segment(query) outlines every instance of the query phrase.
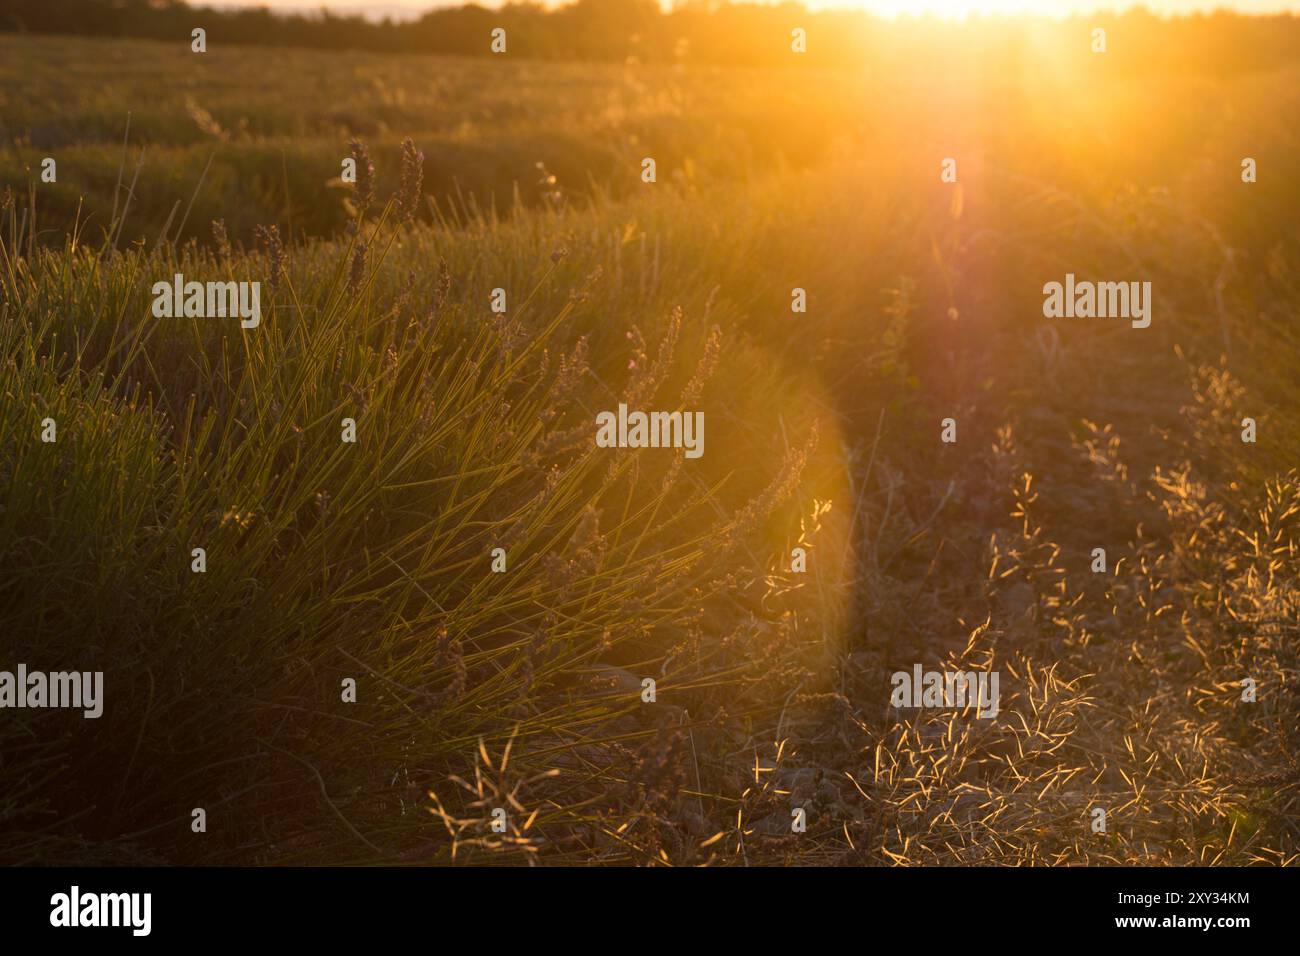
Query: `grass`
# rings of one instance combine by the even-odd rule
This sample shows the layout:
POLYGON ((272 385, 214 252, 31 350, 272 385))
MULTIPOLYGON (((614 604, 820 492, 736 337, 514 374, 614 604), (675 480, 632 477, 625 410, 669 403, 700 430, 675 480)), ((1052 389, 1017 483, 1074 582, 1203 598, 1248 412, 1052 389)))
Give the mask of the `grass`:
POLYGON ((339 170, 349 136, 360 136, 371 146, 381 179, 395 186, 399 141, 412 136, 426 152, 426 191, 450 217, 472 200, 488 212, 546 203, 538 161, 559 178, 564 196, 585 197, 597 192, 625 195, 637 186, 647 142, 666 173, 682 181, 726 177, 779 164, 806 165, 825 155, 828 130, 818 100, 836 88, 835 76, 823 72, 795 87, 763 72, 701 68, 686 74, 674 68, 518 63, 494 65, 466 59, 278 50, 274 72, 263 49, 218 47, 199 59, 185 48, 154 42, 62 38, 53 41, 0 34, 0 88, 5 94, 8 156, 0 183, 21 190, 51 150, 76 177, 47 189, 42 197, 51 239, 72 226, 79 208, 94 238, 111 222, 119 171, 125 161, 127 180, 139 165, 139 184, 120 238, 208 239, 211 219, 224 219, 234 239, 250 242, 254 225, 277 220, 291 237, 334 235, 349 221, 339 170), (773 118, 785 132, 777 143, 770 136, 773 118), (130 144, 124 161, 124 134, 129 114, 130 144), (249 80, 277 75, 274 85, 249 80), (185 228, 179 226, 193 195, 185 228))
POLYGON ((1144 84, 1105 75, 937 81, 838 74, 571 66, 224 50, 195 74, 162 44, 3 37, 3 89, 30 91, 10 121, 4 175, 15 190, 0 222, 0 619, 5 665, 106 671, 106 715, 93 723, 58 711, 6 711, 0 727, 0 859, 16 863, 1291 864, 1297 860, 1297 543, 1295 263, 1295 67, 1225 79, 1172 74, 1144 84), (1041 284, 1066 273, 1154 282, 1153 325, 1041 318, 1041 284), (1000 716, 889 708, 889 674, 916 664, 1001 672, 1000 716), (616 404, 706 412, 705 456, 594 448, 592 419, 616 404), (149 286, 180 271, 188 278, 262 281, 262 323, 151 317, 149 286), (353 135, 375 156, 379 198, 363 215, 333 177, 353 135), (399 142, 410 135, 425 153, 425 205, 410 224, 397 217, 399 142), (72 62, 97 99, 61 117, 52 64, 72 62), (138 86, 156 68, 178 79, 155 97, 138 86), (288 241, 277 256, 252 230, 273 223, 288 241), (40 155, 58 156, 58 184, 35 181, 40 155), (938 182, 939 158, 959 157, 959 187, 938 182), (534 181, 537 161, 558 177, 560 200, 534 181), (1260 158, 1260 182, 1240 183, 1241 156, 1260 158), (638 180, 644 154, 660 158, 659 183, 638 180), (1239 441, 1243 414, 1261 422, 1257 445, 1239 441), (958 443, 939 443, 939 420, 958 418, 958 443), (227 222, 233 246, 209 241, 211 219, 227 222), (795 544, 809 548, 808 573, 789 571, 795 544), (794 286, 808 289, 808 314, 789 311, 794 286), (492 289, 508 290, 506 315, 489 311, 492 289), (190 831, 192 808, 208 810, 208 833, 190 831), (794 806, 808 810, 807 833, 790 832, 794 806), (1107 548, 1107 573, 1091 572, 1092 548, 1107 548), (1258 681, 1258 702, 1239 701, 1245 676, 1258 681), (126 201, 138 146, 149 157, 126 201), (1092 808, 1107 809, 1107 833, 1092 833, 1092 808), (58 442, 40 441, 43 418, 56 419, 58 442), (194 547, 206 548, 207 572, 190 572, 194 547), (642 678, 657 680, 657 702, 642 703, 642 678), (357 443, 340 441, 343 418, 356 420, 357 443))

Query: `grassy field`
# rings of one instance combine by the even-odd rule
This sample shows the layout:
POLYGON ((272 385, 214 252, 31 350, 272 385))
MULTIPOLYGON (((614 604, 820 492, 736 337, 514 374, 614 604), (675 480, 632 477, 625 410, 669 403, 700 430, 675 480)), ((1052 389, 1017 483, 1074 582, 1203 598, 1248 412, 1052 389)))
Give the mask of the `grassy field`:
POLYGON ((185 45, 0 35, 4 205, 0 222, 0 666, 105 671, 105 716, 20 709, 0 714, 0 861, 25 863, 1290 864, 1300 858, 1300 431, 1297 353, 1300 66, 1223 75, 1110 76, 1104 58, 947 74, 574 65, 216 48, 197 66, 185 45), (706 453, 596 448, 594 417, 619 405, 705 412, 706 453), (1043 284, 1065 276, 1152 282, 1154 321, 1043 318, 1043 284), (914 667, 1000 672, 1001 713, 890 707, 891 674, 914 667), (262 281, 262 321, 153 317, 151 285, 180 271, 187 279, 262 281), (367 206, 337 176, 354 138, 374 157, 376 198, 367 206), (424 154, 419 190, 400 156, 408 136, 424 154), (1242 157, 1257 159, 1258 183, 1241 182, 1242 157), (957 159, 958 182, 940 181, 943 158, 957 159), (57 182, 39 181, 45 156, 57 159, 57 182), (1242 443, 1242 418, 1258 421, 1258 441, 1242 443))

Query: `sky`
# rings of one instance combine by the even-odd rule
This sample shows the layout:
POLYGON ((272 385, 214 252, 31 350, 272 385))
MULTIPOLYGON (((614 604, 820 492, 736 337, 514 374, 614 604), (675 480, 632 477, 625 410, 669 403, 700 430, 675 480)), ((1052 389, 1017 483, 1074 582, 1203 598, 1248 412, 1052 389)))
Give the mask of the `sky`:
MULTIPOLYGON (((981 13, 1030 13, 1052 16, 1143 6, 1156 13, 1190 13, 1225 8, 1247 13, 1269 13, 1288 10, 1300 12, 1300 0, 1141 0, 1137 3, 1127 0, 802 0, 809 9, 858 8, 883 16, 896 16, 903 13, 926 13, 957 17, 981 13)), ((195 5, 230 6, 264 6, 289 11, 316 10, 323 6, 340 13, 365 13, 376 18, 390 16, 395 19, 414 18, 430 7, 459 5, 462 0, 188 0, 195 5)), ((499 6, 499 0, 475 0, 482 6, 499 6)), ((547 5, 558 5, 552 0, 547 5)))

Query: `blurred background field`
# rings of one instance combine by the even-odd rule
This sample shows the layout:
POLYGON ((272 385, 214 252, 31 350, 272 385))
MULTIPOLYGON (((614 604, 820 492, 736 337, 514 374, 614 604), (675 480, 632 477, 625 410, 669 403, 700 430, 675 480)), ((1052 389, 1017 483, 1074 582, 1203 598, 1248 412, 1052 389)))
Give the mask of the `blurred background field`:
POLYGON ((9 187, 0 225, 0 477, 0 631, 4 665, 106 670, 106 717, 7 711, 0 726, 0 858, 8 862, 845 864, 1292 863, 1297 859, 1300 482, 1297 467, 1297 72, 1292 19, 1162 21, 1135 15, 1107 20, 1110 54, 1089 54, 1089 22, 918 24, 884 69, 877 62, 734 63, 650 55, 612 62, 223 45, 214 32, 202 57, 176 41, 0 34, 0 183, 9 187), (919 664, 1001 672, 1000 718, 889 708, 890 674, 919 664), (619 403, 705 411, 705 456, 593 448, 594 415, 619 403), (174 274, 264 282, 262 324, 151 317, 149 286, 174 274), (1154 322, 1043 319, 1041 287, 1064 276, 1153 282, 1154 322), (354 138, 373 156, 378 199, 363 214, 338 172, 354 138), (423 152, 421 200, 410 223, 394 215, 407 137, 423 152), (342 417, 357 418, 358 444, 338 442, 342 417), (38 182, 42 157, 57 157, 58 183, 38 182), (209 808, 209 833, 190 833, 194 806, 209 808), (957 445, 939 443, 942 418, 958 419, 957 445), (359 703, 340 703, 340 680, 358 679, 359 703), (190 574, 190 548, 203 545, 209 572, 190 574), (1240 442, 1242 417, 1260 421, 1257 444, 1240 442), (790 833, 791 807, 807 809, 808 833, 790 833), (790 572, 794 546, 808 548, 808 573, 790 572), (58 420, 58 444, 39 441, 45 416, 58 420), (496 806, 509 811, 506 835, 487 826, 496 806), (1243 677, 1259 682, 1257 703, 1239 701, 1243 677), (957 159, 958 183, 939 181, 944 157, 957 159), (496 287, 509 293, 505 317, 488 309, 496 287), (1258 161, 1258 183, 1241 182, 1242 158, 1258 161), (1107 573, 1091 572, 1092 548, 1107 548, 1107 573), (641 702, 642 678, 658 681, 657 703, 641 702), (496 546, 510 555, 505 575, 489 569, 496 546), (1096 806, 1108 809, 1107 833, 1089 829, 1096 806), (793 288, 807 290, 808 312, 791 313, 793 288))

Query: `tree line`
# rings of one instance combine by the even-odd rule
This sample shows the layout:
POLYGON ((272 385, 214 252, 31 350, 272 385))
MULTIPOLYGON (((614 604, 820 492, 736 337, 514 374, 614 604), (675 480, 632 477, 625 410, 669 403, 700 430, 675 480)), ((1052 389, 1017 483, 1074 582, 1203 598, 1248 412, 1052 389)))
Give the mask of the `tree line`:
POLYGON ((1124 39, 1108 49, 1109 67, 1124 72, 1180 70, 1228 73, 1263 68, 1300 58, 1300 19, 1292 16, 1249 17, 1220 13, 1163 20, 1139 8, 1120 15, 1098 15, 1032 25, 1025 20, 981 20, 958 27, 909 17, 887 22, 856 11, 808 11, 798 4, 725 3, 720 0, 684 0, 665 11, 653 0, 582 0, 550 9, 535 3, 510 3, 494 10, 474 4, 432 9, 415 21, 399 22, 328 13, 274 13, 265 8, 215 10, 167 0, 6 0, 0 21, 2 31, 155 39, 189 43, 191 30, 202 26, 210 44, 265 45, 396 53, 489 56, 493 29, 505 29, 508 55, 528 58, 609 61, 690 62, 794 67, 864 65, 887 69, 943 69, 1018 62, 1026 49, 1042 42, 1045 30, 1071 56, 1087 56, 1089 31, 1101 25, 1124 39), (805 30, 805 54, 792 56, 795 29, 805 30))

